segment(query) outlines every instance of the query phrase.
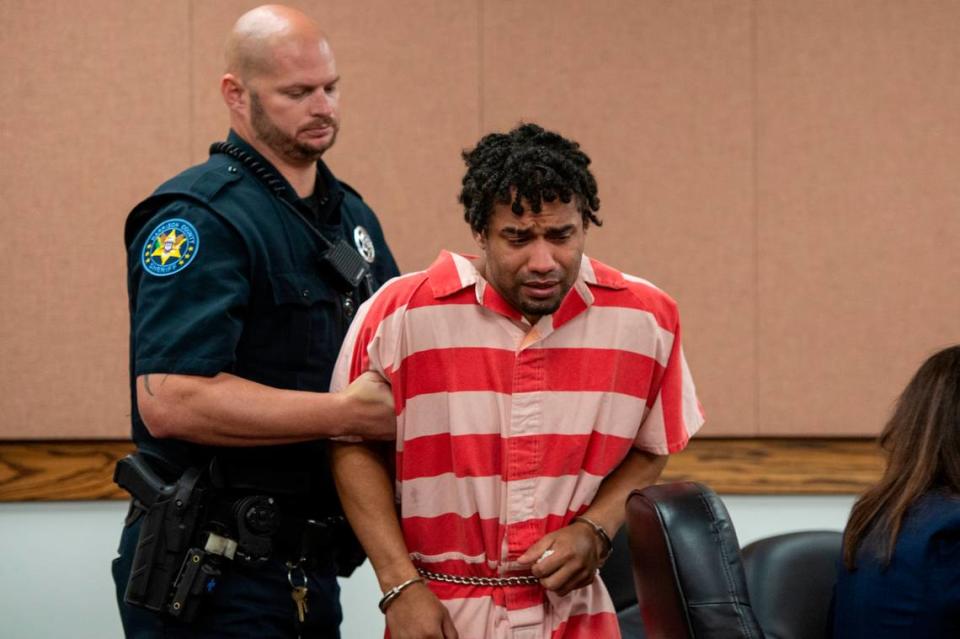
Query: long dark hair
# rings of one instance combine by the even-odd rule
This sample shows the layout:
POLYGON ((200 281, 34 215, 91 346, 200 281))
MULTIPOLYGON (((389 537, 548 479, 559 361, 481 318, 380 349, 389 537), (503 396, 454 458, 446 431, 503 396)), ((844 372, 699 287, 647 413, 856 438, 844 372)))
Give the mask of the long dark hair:
POLYGON ((953 346, 937 353, 924 362, 903 391, 879 439, 880 445, 887 455, 887 465, 883 478, 856 501, 844 534, 843 557, 845 566, 850 570, 855 569, 857 552, 868 535, 885 543, 878 547, 879 557, 885 565, 889 565, 905 514, 912 504, 925 493, 935 488, 960 495, 960 346, 953 346))

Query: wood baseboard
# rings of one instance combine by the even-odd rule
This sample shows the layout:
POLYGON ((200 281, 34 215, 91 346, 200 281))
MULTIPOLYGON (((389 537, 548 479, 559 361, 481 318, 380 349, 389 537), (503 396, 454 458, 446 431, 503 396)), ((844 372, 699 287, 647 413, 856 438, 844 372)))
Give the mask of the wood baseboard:
MULTIPOLYGON (((883 466, 883 459, 873 439, 741 439, 699 438, 691 441, 687 449, 671 458, 663 475, 662 481, 692 480, 705 483, 721 494, 857 494, 879 479, 883 466)), ((130 441, 18 441, 0 443, 0 502, 123 499, 128 495, 111 482, 115 462, 134 449, 130 441)))

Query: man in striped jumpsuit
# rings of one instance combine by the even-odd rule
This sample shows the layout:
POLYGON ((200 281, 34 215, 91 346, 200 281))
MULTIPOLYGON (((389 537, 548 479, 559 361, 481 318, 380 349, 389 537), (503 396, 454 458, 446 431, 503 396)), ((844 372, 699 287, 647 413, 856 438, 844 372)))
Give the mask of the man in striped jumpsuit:
POLYGON ((542 639, 620 637, 613 605, 596 571, 610 552, 610 539, 623 523, 626 495, 657 480, 669 455, 682 449, 704 420, 681 346, 676 302, 647 281, 622 273, 583 254, 588 224, 599 225, 597 186, 578 144, 530 123, 506 134, 490 134, 464 156, 468 168, 460 198, 480 251, 479 258, 443 252, 427 270, 393 279, 361 308, 344 343, 333 378, 333 391, 370 369, 391 382, 398 418, 396 450, 384 451, 363 442, 342 442, 333 452, 334 470, 345 511, 371 560, 381 586, 388 633, 395 639, 432 637, 542 639))

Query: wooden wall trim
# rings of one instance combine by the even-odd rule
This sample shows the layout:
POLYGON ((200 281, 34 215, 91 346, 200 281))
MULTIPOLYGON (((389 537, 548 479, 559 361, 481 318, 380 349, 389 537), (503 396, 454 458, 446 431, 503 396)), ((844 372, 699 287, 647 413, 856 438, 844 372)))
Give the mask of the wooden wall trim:
POLYGON ((692 440, 685 450, 671 458, 662 477, 663 481, 693 480, 705 483, 721 494, 859 494, 880 479, 884 467, 884 460, 874 439, 795 438, 786 439, 778 438, 748 439, 733 438, 715 439, 701 438, 692 440))
POLYGON ((21 442, 0 442, 0 502, 120 499, 124 499, 128 496, 112 482, 115 462, 134 449, 130 441, 45 441, 21 442))
MULTIPOLYGON (((858 494, 878 479, 883 467, 882 458, 873 440, 855 439, 739 439, 699 438, 691 441, 687 449, 672 457, 663 476, 663 481, 695 480, 705 483, 721 494, 858 494)), ((112 483, 113 468, 116 461, 133 449, 129 441, 21 441, 17 442, 0 442, 0 502, 125 499, 127 495, 112 483)))

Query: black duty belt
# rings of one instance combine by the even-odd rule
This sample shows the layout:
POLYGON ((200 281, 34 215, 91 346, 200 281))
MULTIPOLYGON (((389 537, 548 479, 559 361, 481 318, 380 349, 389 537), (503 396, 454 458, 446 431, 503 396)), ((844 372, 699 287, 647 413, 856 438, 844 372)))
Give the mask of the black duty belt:
MULTIPOLYGON (((310 485, 299 473, 280 473, 271 486, 285 491, 279 494, 253 486, 258 476, 233 472, 229 465, 219 465, 215 458, 207 467, 193 467, 179 473, 169 464, 153 455, 140 453, 120 464, 127 485, 123 485, 134 497, 128 519, 136 518, 142 510, 146 514, 159 496, 171 502, 170 515, 182 518, 180 503, 189 504, 192 512, 187 543, 196 547, 214 546, 216 553, 249 565, 258 565, 272 558, 287 561, 320 564, 331 562, 339 542, 352 534, 342 514, 317 512, 317 505, 326 502, 322 495, 291 488, 310 485)), ((174 528, 186 530, 181 520, 174 528)))

